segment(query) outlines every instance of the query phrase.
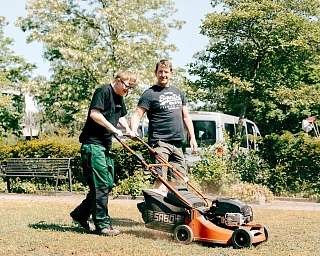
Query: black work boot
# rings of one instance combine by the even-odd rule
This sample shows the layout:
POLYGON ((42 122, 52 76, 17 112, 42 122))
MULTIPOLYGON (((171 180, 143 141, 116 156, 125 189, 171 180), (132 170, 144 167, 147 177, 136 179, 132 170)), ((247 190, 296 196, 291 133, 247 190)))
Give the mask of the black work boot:
POLYGON ((94 226, 87 220, 80 217, 73 212, 71 212, 70 215, 74 222, 76 222, 78 224, 87 231, 94 231, 94 226))

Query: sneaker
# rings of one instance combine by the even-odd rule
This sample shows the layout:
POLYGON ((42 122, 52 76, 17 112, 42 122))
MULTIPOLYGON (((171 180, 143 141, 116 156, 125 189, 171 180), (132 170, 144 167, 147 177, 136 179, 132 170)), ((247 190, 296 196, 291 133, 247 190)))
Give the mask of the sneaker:
POLYGON ((116 236, 120 234, 120 231, 110 226, 111 227, 107 227, 102 229, 97 229, 96 232, 98 235, 107 236, 116 236))
POLYGON ((87 231, 94 231, 94 227, 92 225, 88 220, 82 219, 73 212, 71 212, 70 215, 74 222, 78 224, 87 231))

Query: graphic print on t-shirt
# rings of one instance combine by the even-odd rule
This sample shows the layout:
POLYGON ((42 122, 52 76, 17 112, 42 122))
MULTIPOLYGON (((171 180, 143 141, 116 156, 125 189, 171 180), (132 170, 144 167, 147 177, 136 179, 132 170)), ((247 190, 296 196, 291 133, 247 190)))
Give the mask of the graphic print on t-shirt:
POLYGON ((172 92, 165 92, 162 96, 161 94, 159 98, 160 108, 162 109, 171 110, 175 109, 179 109, 181 107, 182 103, 182 101, 180 95, 178 95, 172 92))

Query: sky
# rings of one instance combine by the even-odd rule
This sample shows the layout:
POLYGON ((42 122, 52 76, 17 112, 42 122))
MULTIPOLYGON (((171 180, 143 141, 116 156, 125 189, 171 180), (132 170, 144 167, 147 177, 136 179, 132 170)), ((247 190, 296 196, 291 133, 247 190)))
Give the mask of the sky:
MULTIPOLYGON (((179 50, 171 54, 174 67, 183 67, 192 61, 193 55, 197 52, 204 49, 208 42, 208 39, 200 34, 200 25, 206 14, 213 10, 210 4, 210 0, 175 0, 176 7, 178 11, 173 18, 186 21, 181 30, 175 30, 171 31, 168 37, 167 42, 175 44, 179 50)), ((35 76, 39 75, 48 76, 49 74, 49 64, 43 60, 42 55, 43 53, 41 44, 36 42, 27 44, 25 34, 20 29, 15 27, 14 22, 18 16, 23 16, 26 14, 25 7, 26 0, 6 0, 1 1, 0 16, 4 16, 9 24, 5 29, 5 36, 13 38, 14 42, 13 49, 15 53, 24 57, 28 62, 36 64, 38 68, 34 73, 35 76)))

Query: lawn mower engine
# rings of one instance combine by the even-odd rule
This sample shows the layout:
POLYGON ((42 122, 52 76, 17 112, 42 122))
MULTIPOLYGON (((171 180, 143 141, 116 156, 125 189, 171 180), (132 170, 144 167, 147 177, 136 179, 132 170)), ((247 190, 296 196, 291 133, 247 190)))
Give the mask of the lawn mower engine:
POLYGON ((212 206, 204 214, 206 218, 215 224, 219 226, 230 227, 230 228, 234 227, 238 227, 253 221, 253 212, 251 207, 236 199, 228 198, 218 198, 212 202, 212 206))

